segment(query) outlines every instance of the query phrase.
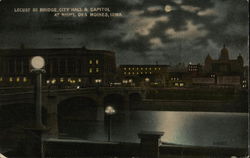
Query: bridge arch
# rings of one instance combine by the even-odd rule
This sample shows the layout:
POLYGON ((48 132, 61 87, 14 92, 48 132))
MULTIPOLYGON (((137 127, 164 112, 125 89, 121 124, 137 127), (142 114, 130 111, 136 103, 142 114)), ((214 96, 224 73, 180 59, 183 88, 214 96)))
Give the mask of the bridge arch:
POLYGON ((129 108, 131 109, 135 109, 141 105, 143 97, 142 96, 140 93, 134 92, 135 93, 130 93, 129 96, 129 108))

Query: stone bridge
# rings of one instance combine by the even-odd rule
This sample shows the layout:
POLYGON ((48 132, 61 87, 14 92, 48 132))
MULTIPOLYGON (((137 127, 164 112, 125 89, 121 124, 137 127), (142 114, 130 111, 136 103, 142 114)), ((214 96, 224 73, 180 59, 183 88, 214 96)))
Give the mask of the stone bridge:
MULTIPOLYGON (((104 120, 104 110, 105 106, 110 105, 114 106, 117 111, 125 111, 130 109, 131 102, 141 101, 141 100, 145 99, 145 89, 141 88, 133 87, 93 87, 95 88, 65 89, 48 89, 44 90, 42 95, 43 99, 43 115, 46 121, 46 125, 51 129, 50 134, 53 135, 58 135, 58 118, 64 118, 85 119, 104 120), (85 118, 78 118, 83 117, 85 118)), ((16 114, 20 112, 21 113, 28 113, 27 108, 30 107, 35 107, 34 102, 34 94, 32 89, 20 91, 12 89, 14 90, 10 90, 0 93, 0 111, 4 109, 12 109, 16 114), (20 110, 20 106, 24 106, 24 110, 20 110)))

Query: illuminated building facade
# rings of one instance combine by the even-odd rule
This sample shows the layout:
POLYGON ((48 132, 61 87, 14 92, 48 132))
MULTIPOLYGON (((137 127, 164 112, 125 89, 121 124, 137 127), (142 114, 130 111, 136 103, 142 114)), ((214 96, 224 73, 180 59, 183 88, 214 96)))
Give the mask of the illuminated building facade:
POLYGON ((30 67, 29 63, 32 56, 42 56, 45 60, 45 72, 43 80, 46 85, 68 86, 73 85, 85 86, 89 86, 99 84, 105 85, 110 81, 116 72, 116 68, 115 53, 113 52, 102 50, 90 50, 83 48, 77 48, 67 49, 61 48, 63 49, 8 49, 0 50, 0 84, 3 86, 18 86, 29 85, 32 81, 32 73, 30 73, 30 67))
POLYGON ((150 85, 161 86, 163 85, 166 86, 166 82, 168 78, 168 65, 120 65, 120 72, 123 79, 123 84, 125 84, 129 83, 129 84, 133 83, 136 85, 142 84, 146 83, 150 85))

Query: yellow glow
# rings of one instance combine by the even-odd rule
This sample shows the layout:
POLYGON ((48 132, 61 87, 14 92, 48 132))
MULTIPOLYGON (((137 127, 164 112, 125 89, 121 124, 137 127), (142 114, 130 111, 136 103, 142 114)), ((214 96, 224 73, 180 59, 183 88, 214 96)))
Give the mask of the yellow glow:
POLYGON ((94 62, 91 60, 89 60, 89 64, 92 64, 94 62))
POLYGON ((89 73, 92 73, 92 68, 89 68, 89 73))
POLYGON ((153 69, 151 68, 150 66, 149 70, 153 69))
POLYGON ((175 87, 176 85, 178 88, 179 84, 180 83, 175 83, 175 87))
POLYGON ((4 81, 3 80, 2 76, 1 78, 0 76, 0 82, 4 81))
POLYGON ((51 83, 54 84, 56 83, 56 79, 54 79, 56 78, 52 79, 51 83))
POLYGON ((143 68, 140 69, 143 70, 143 68))
POLYGON ((16 79, 16 82, 20 82, 20 78, 18 76, 16 79))
POLYGON ((183 87, 184 85, 184 83, 180 83, 180 87, 183 87))
POLYGON ((99 68, 96 68, 96 72, 98 73, 99 72, 99 68))
POLYGON ((123 73, 126 75, 126 72, 123 73))
POLYGON ((23 82, 27 82, 27 78, 25 77, 23 77, 23 82))
POLYGON ((139 70, 138 66, 136 69, 139 70))
POLYGON ((49 84, 50 82, 50 80, 47 80, 46 83, 49 84))
POLYGON ((11 76, 9 79, 9 82, 13 82, 13 78, 11 76))
POLYGON ((78 78, 78 82, 82 82, 81 78, 78 78))
POLYGON ((149 78, 145 78, 145 81, 148 82, 151 80, 149 78))
POLYGON ((123 69, 126 70, 126 68, 123 69))
POLYGON ((97 58, 96 63, 97 64, 99 64, 99 60, 97 58))
POLYGON ((68 82, 71 82, 71 78, 68 78, 68 82))
POLYGON ((60 82, 64 82, 64 78, 60 78, 60 82))
POLYGON ((131 70, 131 68, 127 68, 130 70, 131 70))

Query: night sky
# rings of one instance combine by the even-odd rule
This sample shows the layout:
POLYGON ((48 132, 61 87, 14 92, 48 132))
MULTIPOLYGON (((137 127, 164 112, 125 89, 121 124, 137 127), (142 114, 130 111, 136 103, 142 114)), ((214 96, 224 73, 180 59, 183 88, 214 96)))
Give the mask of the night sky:
POLYGON ((154 64, 157 60, 159 64, 169 64, 174 65, 180 62, 189 63, 204 63, 204 58, 209 54, 216 60, 224 43, 229 50, 230 58, 236 58, 239 53, 243 56, 246 65, 248 61, 248 34, 249 30, 248 11, 248 2, 245 0, 0 0, 0 48, 19 48, 22 42, 26 48, 74 48, 85 47, 89 49, 105 49, 115 51, 118 64, 154 64), (50 13, 14 13, 13 9, 19 7, 65 7, 69 8, 74 7, 109 7, 112 12, 121 12, 124 17, 104 18, 79 17, 75 18, 55 17, 50 13))

